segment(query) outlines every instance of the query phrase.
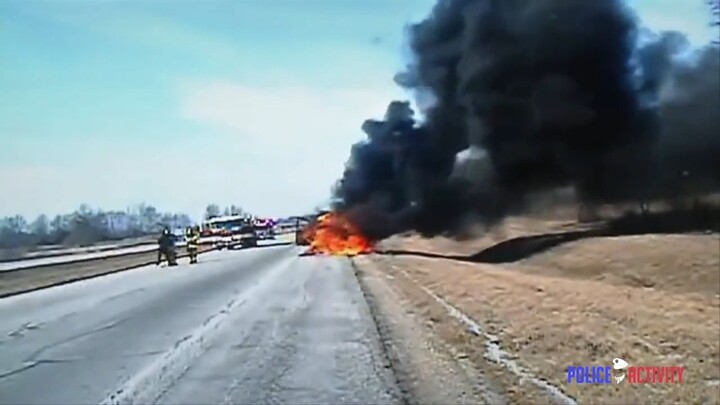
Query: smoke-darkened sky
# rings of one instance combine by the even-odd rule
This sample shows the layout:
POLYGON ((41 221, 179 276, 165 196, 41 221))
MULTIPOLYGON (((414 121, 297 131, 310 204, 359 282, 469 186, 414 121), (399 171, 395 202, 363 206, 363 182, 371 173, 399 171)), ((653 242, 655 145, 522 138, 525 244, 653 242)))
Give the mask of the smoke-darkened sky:
POLYGON ((363 126, 368 139, 352 148, 347 169, 336 189, 337 208, 352 210, 362 228, 378 237, 410 229, 429 235, 450 231, 467 222, 469 215, 489 225, 529 207, 536 194, 570 186, 582 203, 612 203, 672 199, 720 189, 720 122, 716 113, 720 110, 720 49, 716 46, 694 47, 683 32, 647 30, 631 7, 621 0, 567 0, 560 2, 549 0, 440 0, 427 18, 409 29, 412 57, 406 69, 395 78, 401 86, 431 101, 423 107, 421 123, 414 122, 411 107, 399 101, 391 103, 383 120, 367 120, 363 126))

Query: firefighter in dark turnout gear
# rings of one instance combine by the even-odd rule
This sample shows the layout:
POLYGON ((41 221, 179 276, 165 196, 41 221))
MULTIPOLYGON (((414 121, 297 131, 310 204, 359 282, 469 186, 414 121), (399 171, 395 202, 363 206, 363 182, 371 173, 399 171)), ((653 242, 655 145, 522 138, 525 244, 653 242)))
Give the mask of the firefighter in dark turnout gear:
POLYGON ((157 265, 161 265, 163 255, 167 261, 169 266, 177 266, 175 254, 175 244, 174 235, 172 235, 169 229, 166 227, 158 240, 158 252, 157 265))
POLYGON ((186 235, 187 243, 186 247, 188 255, 190 259, 190 264, 196 264, 198 255, 199 245, 199 241, 200 233, 198 227, 188 227, 186 231, 186 235))

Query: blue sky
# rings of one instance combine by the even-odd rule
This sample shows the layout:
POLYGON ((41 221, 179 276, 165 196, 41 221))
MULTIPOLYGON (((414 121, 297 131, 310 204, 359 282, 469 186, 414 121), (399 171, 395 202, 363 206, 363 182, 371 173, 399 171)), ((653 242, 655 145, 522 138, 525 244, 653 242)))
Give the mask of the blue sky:
MULTIPOLYGON (((403 26, 428 14, 433 0, 187 0, 119 1, 97 0, 0 0, 0 191, 0 215, 22 214, 29 217, 73 211, 81 202, 108 209, 145 201, 165 210, 184 211, 198 218, 207 203, 238 204, 261 215, 286 215, 305 211, 326 200, 331 184, 340 175, 351 144, 363 137, 359 125, 368 117, 381 117, 389 100, 409 97, 392 83, 392 77, 405 63, 403 26)), ((708 38, 702 0, 632 0, 650 27, 686 31, 698 43, 708 38)))

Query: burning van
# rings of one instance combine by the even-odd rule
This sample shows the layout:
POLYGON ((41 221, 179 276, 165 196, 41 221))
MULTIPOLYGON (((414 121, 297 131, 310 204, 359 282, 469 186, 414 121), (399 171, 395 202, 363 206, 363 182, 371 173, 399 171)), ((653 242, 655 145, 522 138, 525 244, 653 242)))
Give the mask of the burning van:
POLYGON ((372 252, 374 243, 362 234, 358 227, 353 224, 350 219, 341 213, 337 212, 329 212, 318 216, 316 220, 312 222, 296 234, 296 240, 299 245, 305 245, 309 247, 304 254, 315 255, 313 254, 329 255, 352 256, 372 252))

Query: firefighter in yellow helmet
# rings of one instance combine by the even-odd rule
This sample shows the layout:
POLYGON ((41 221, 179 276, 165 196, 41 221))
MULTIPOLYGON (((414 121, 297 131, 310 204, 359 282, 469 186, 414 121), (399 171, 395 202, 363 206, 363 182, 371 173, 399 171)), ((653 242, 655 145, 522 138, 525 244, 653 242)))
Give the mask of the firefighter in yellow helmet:
POLYGON ((186 246, 188 255, 190 259, 190 264, 196 264, 198 255, 199 245, 199 241, 200 233, 198 227, 188 227, 186 231, 187 242, 186 246))

